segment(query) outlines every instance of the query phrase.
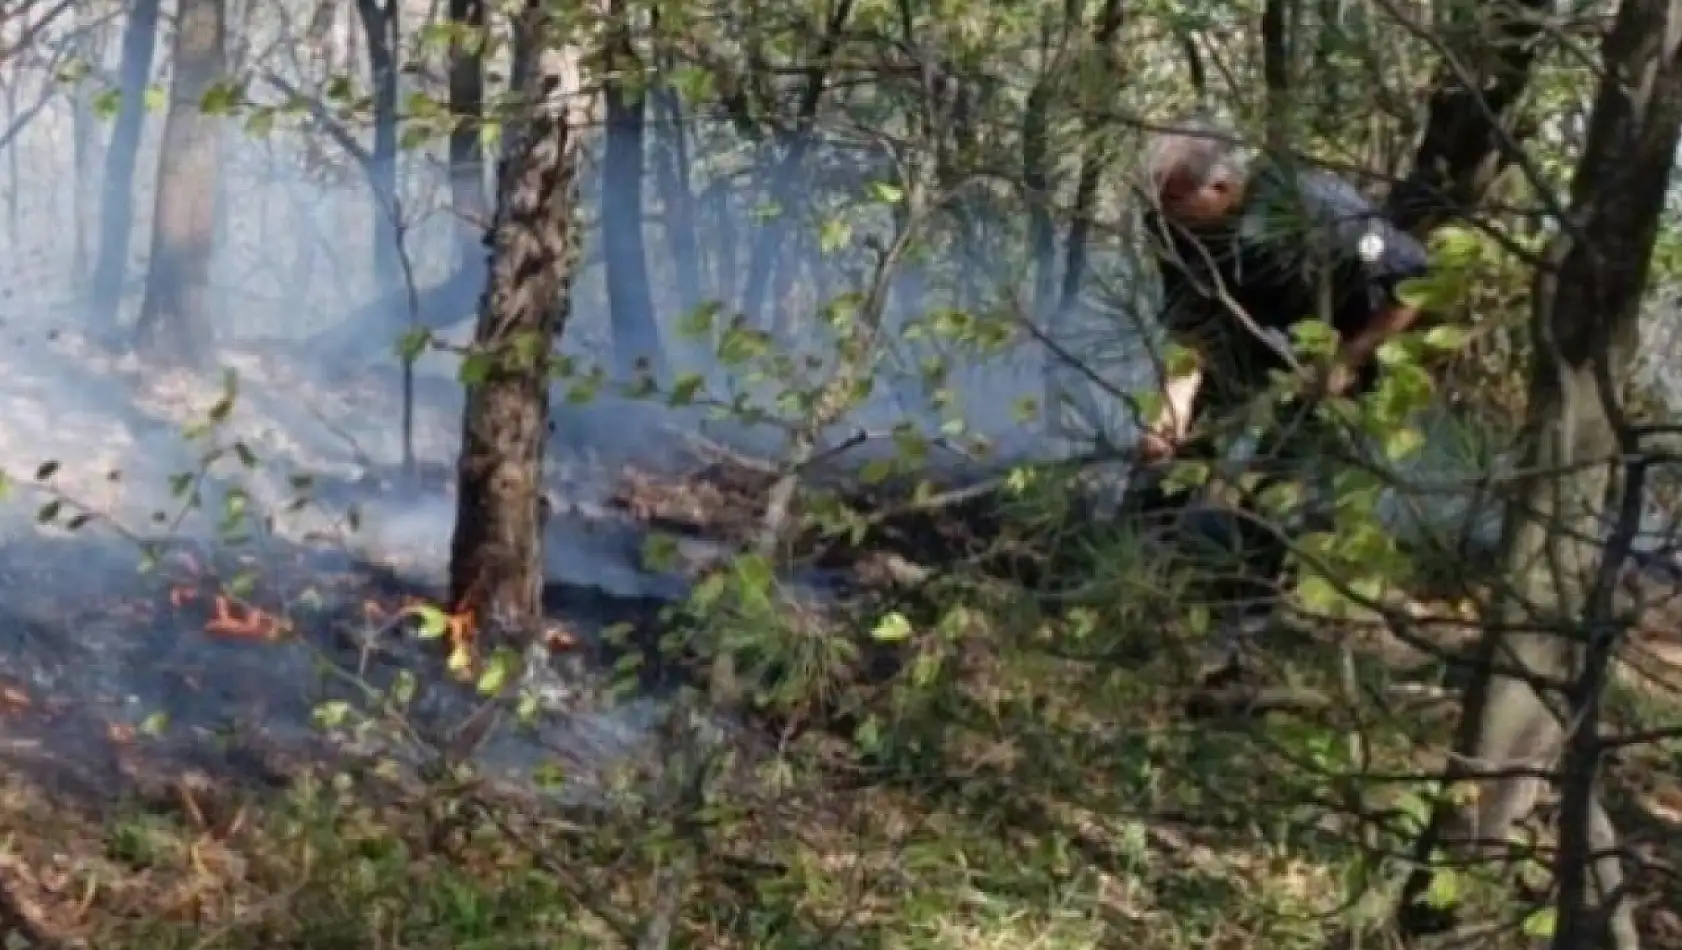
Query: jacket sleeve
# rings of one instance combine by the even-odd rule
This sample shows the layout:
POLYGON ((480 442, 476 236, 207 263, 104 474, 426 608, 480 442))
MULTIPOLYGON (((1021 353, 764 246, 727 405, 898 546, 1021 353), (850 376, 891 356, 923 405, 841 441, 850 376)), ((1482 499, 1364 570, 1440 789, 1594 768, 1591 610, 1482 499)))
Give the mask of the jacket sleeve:
POLYGON ((1200 349, 1210 331, 1210 314, 1213 304, 1186 268, 1194 266, 1187 256, 1187 250, 1165 230, 1154 215, 1149 215, 1145 223, 1147 247, 1159 273, 1161 294, 1155 313, 1156 323, 1174 344, 1200 349))
POLYGON ((1428 253, 1421 243, 1411 235, 1397 227, 1351 185, 1336 175, 1319 171, 1309 171, 1298 178, 1298 191, 1303 209, 1328 239, 1338 264, 1363 275, 1370 286, 1393 301, 1396 287, 1400 282, 1425 275, 1429 268, 1428 253))

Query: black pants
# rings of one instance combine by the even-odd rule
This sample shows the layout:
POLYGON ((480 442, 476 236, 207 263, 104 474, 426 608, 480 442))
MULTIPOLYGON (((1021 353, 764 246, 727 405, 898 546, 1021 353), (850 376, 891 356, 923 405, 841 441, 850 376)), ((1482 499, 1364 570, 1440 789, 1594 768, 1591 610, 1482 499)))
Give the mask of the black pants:
MULTIPOLYGON (((1148 532, 1166 534, 1178 559, 1190 569, 1189 594, 1234 621, 1273 614, 1281 592, 1293 584, 1296 572, 1288 567, 1292 536, 1300 532, 1325 529, 1331 520, 1308 473, 1329 471, 1332 432, 1308 407, 1296 404, 1278 408, 1277 419, 1262 431, 1246 471, 1260 475, 1243 488, 1236 479, 1230 484, 1239 490, 1236 506, 1208 504, 1207 489, 1224 480, 1217 474, 1208 486, 1171 489, 1168 463, 1137 473, 1123 503, 1123 514, 1148 532), (1259 504, 1272 486, 1294 482, 1303 510, 1264 513, 1259 504)), ((1208 463, 1214 472, 1226 453, 1214 437, 1203 435, 1178 447, 1176 460, 1208 463)), ((1222 420, 1237 412, 1241 405, 1230 399, 1193 406, 1193 427, 1207 418, 1222 420)))

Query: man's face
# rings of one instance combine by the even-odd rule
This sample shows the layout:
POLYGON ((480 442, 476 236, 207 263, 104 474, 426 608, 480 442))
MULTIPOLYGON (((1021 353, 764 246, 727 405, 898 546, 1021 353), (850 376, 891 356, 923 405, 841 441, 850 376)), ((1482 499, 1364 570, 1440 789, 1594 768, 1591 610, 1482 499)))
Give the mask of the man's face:
POLYGON ((1230 217, 1237 208, 1242 197, 1240 184, 1230 174, 1218 174, 1199 185, 1177 174, 1164 183, 1161 195, 1162 210, 1176 222, 1191 228, 1203 228, 1222 223, 1230 217))

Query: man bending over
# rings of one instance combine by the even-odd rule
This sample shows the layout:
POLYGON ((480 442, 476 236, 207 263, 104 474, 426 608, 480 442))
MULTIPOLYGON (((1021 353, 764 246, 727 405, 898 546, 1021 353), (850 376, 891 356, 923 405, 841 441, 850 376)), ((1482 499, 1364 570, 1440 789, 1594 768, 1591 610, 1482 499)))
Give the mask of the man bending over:
MULTIPOLYGON (((1280 159, 1249 162, 1229 134, 1201 121, 1156 136, 1148 145, 1146 169, 1153 206, 1146 215, 1147 239, 1161 271, 1165 305, 1159 315, 1170 340, 1189 351, 1190 360, 1171 367, 1164 382, 1161 411, 1146 424, 1138 450, 1144 461, 1162 461, 1175 456, 1213 459, 1216 449, 1192 427, 1212 416, 1230 415, 1267 389, 1274 370, 1307 370, 1319 394, 1352 395, 1373 384, 1376 374, 1373 356, 1386 339, 1412 325, 1417 315, 1396 293, 1399 282, 1425 274, 1428 255, 1419 242, 1390 223, 1354 188, 1337 176, 1280 159), (1291 326, 1309 319, 1324 319, 1338 332, 1337 352, 1328 365, 1299 366, 1290 355, 1291 326)), ((1276 592, 1289 549, 1272 531, 1244 540, 1245 573, 1252 582, 1276 592)), ((1292 420, 1278 420, 1257 446, 1257 457, 1278 464, 1310 450, 1292 420)), ((1185 496, 1170 496, 1157 478, 1142 485, 1128 507, 1155 518, 1178 509, 1185 496)))

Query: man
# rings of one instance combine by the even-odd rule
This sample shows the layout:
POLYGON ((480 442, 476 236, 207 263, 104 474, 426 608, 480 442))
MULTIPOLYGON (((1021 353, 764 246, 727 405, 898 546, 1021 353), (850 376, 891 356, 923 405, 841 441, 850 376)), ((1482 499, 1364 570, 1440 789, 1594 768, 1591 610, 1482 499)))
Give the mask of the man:
MULTIPOLYGON (((1145 160, 1152 207, 1146 217, 1147 234, 1162 275, 1165 304, 1160 317, 1170 340, 1188 351, 1191 363, 1171 366, 1163 387, 1161 411, 1146 423, 1138 448, 1142 462, 1160 462, 1177 456, 1213 460, 1218 449, 1193 425, 1238 411, 1267 389, 1276 370, 1308 375, 1312 395, 1351 395, 1375 380, 1374 354, 1386 339, 1412 325, 1418 314, 1396 295, 1399 283, 1427 272, 1427 253, 1420 243, 1390 224, 1359 192, 1336 176, 1279 159, 1250 164, 1231 136, 1198 120, 1152 139, 1145 160), (1308 319, 1326 319, 1338 333, 1337 353, 1327 365, 1304 366, 1290 354, 1292 325, 1308 319)), ((1270 610, 1288 554, 1287 545, 1246 510, 1221 544, 1238 545, 1244 578, 1224 592, 1246 594, 1270 610)), ((1296 463, 1311 447, 1305 418, 1276 419, 1257 445, 1256 456, 1272 465, 1296 463)), ((1178 513, 1186 496, 1169 494, 1159 479, 1147 478, 1127 504, 1134 512, 1155 517, 1178 513)))

